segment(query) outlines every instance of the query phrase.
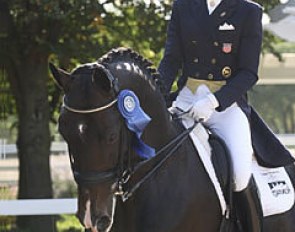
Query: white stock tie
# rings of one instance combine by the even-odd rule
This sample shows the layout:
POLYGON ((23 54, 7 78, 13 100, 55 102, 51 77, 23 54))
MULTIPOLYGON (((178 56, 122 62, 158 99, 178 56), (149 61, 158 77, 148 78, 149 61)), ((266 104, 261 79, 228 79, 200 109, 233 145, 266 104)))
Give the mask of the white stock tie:
POLYGON ((216 4, 215 0, 209 0, 209 5, 210 7, 214 7, 216 4))

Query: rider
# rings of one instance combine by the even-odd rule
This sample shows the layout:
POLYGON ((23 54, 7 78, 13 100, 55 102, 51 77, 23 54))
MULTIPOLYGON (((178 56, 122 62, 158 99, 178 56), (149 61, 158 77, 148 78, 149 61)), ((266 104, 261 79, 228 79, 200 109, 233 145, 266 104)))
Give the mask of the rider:
POLYGON ((237 203, 240 220, 245 231, 250 232, 262 231, 262 211, 258 195, 252 175, 251 164, 254 150, 259 163, 269 167, 282 166, 294 162, 290 154, 267 127, 254 110, 248 105, 246 95, 248 90, 255 85, 258 79, 257 75, 262 38, 262 8, 257 4, 247 0, 175 0, 173 5, 172 14, 168 29, 164 56, 159 67, 160 74, 166 88, 166 95, 170 92, 172 85, 180 71, 180 76, 177 83, 179 96, 183 98, 198 95, 190 108, 189 114, 196 119, 203 119, 205 125, 224 140, 229 149, 233 163, 234 197, 237 203))

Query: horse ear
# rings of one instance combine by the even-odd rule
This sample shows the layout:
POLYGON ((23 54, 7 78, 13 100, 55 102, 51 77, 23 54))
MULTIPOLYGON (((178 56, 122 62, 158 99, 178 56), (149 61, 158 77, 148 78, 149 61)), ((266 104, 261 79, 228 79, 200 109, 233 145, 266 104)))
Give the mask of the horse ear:
POLYGON ((103 66, 99 64, 95 67, 95 68, 92 75, 92 82, 98 87, 107 92, 110 92, 112 88, 113 84, 113 78, 108 70, 103 66))
POLYGON ((69 85, 71 81, 71 78, 70 74, 63 70, 55 67, 52 63, 49 63, 49 67, 52 74, 56 83, 59 87, 61 89, 65 91, 67 91, 69 89, 69 85))

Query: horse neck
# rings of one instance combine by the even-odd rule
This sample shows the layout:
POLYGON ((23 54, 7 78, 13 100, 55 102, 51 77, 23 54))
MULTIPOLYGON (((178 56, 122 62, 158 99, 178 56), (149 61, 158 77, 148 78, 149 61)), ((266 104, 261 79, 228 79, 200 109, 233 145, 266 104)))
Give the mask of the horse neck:
POLYGON ((146 107, 142 106, 147 109, 146 110, 147 113, 151 118, 152 119, 150 123, 146 129, 143 135, 143 139, 144 141, 157 149, 161 147, 174 137, 177 134, 176 129, 167 110, 165 103, 161 104, 160 103, 159 99, 149 99, 147 102, 149 106, 146 107))
MULTIPOLYGON (((166 143, 176 135, 176 130, 172 122, 171 117, 167 109, 166 104, 164 98, 151 79, 147 73, 143 74, 145 71, 139 72, 134 72, 130 71, 122 74, 122 70, 115 68, 119 66, 124 67, 125 62, 121 61, 109 66, 114 74, 119 77, 119 84, 121 90, 126 89, 132 90, 136 94, 140 101, 140 104, 145 113, 152 119, 144 131, 142 138, 146 143, 155 148, 159 148, 166 143)), ((132 66, 137 66, 137 64, 132 64, 132 66)))
MULTIPOLYGON (((115 231, 122 231, 135 232, 139 231, 135 222, 138 220, 138 215, 144 219, 141 224, 149 223, 151 221, 158 223, 163 223, 167 225, 167 229, 163 231, 172 231, 168 226, 174 223, 178 224, 182 217, 177 217, 171 222, 167 221, 162 221, 162 219, 167 217, 162 217, 160 212, 154 212, 154 214, 145 215, 141 212, 151 212, 156 208, 164 214, 168 213, 164 209, 167 205, 172 204, 171 199, 182 199, 181 203, 179 203, 179 208, 172 207, 177 214, 179 210, 184 209, 186 205, 190 204, 193 198, 198 195, 196 191, 200 191, 198 187, 195 187, 197 183, 201 183, 196 174, 196 170, 202 170, 200 162, 198 162, 194 154, 194 150, 189 141, 185 141, 175 152, 175 153, 166 160, 153 174, 134 194, 126 203, 119 202, 116 215, 117 218, 116 223, 119 229, 115 231), (181 191, 176 191, 175 186, 177 186, 177 189, 181 189, 181 191), (191 183, 190 179, 195 181, 191 183)), ((137 174, 130 179, 130 186, 134 186, 164 157, 168 153, 164 153, 155 157, 146 165, 136 173, 137 174)))

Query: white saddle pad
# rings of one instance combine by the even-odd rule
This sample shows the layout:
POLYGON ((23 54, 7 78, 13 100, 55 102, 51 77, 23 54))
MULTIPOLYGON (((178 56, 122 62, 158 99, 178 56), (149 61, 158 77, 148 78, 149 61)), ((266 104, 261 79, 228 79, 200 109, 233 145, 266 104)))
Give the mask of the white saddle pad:
MULTIPOLYGON (((203 125, 199 123, 190 134, 190 138, 192 139, 193 143, 197 150, 200 158, 201 159, 208 174, 212 183, 213 184, 220 203, 222 214, 223 215, 225 215, 226 211, 226 202, 219 182, 214 169, 213 165, 211 161, 211 148, 208 140, 209 136, 206 130, 203 125)), ((193 119, 186 117, 185 116, 182 120, 183 125, 187 128, 191 127, 193 125, 194 121, 193 119)))
MULTIPOLYGON (((291 209, 294 204, 295 198, 294 189, 291 181, 287 173, 283 167, 277 168, 267 168, 259 166, 256 160, 253 158, 253 175, 257 184, 259 189, 263 212, 263 216, 269 216, 286 212, 291 209)), ((211 161, 211 149, 210 145, 208 141, 208 134, 206 130, 202 125, 203 124, 198 124, 194 130, 189 134, 196 148, 208 174, 215 188, 217 196, 218 196, 223 216, 225 214, 226 208, 226 204, 224 196, 219 182, 216 175, 213 165, 211 161)), ((185 127, 188 128, 193 125, 193 120, 190 118, 184 118, 182 121, 185 127)))
POLYGON ((294 189, 291 181, 286 171, 283 167, 277 168, 267 168, 259 166, 256 160, 253 158, 253 172, 256 183, 257 183, 260 194, 264 216, 269 216, 283 213, 291 209, 294 204, 295 197, 294 194, 294 189))

